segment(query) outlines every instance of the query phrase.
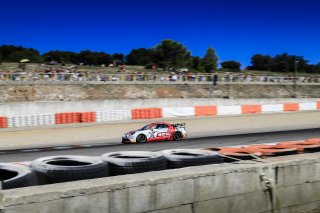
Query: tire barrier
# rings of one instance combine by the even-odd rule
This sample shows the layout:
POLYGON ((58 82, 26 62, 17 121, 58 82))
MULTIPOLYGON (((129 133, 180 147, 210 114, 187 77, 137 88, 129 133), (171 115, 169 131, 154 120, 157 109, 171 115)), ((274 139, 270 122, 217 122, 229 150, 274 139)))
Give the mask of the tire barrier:
POLYGON ((44 125, 52 125, 56 124, 55 120, 55 116, 52 112, 52 114, 48 114, 30 115, 13 116, 9 116, 8 119, 8 127, 26 127, 44 125))
POLYGON ((40 158, 35 160, 30 163, 30 168, 35 171, 38 177, 40 184, 48 184, 80 180, 107 177, 109 172, 108 171, 108 164, 97 157, 79 156, 65 155, 67 156, 53 156, 40 158))
POLYGON ((7 121, 7 117, 0 117, 0 128, 7 128, 8 126, 7 121))
POLYGON ((221 163, 222 159, 218 153, 213 151, 206 150, 188 149, 173 149, 169 150, 166 150, 159 152, 167 159, 168 163, 168 168, 170 169, 186 167, 192 166, 196 166, 210 164, 214 164, 221 163))
POLYGON ((82 112, 84 113, 80 113, 80 122, 83 123, 92 123, 96 122, 96 112, 82 112))
POLYGON ((10 163, 0 163, 0 180, 2 184, 2 188, 5 189, 9 189, 25 187, 30 186, 37 185, 37 179, 35 173, 27 167, 26 166, 10 163))
POLYGON ((0 128, 15 127, 62 124, 83 123, 108 122, 109 121, 135 120, 142 119, 171 118, 177 117, 200 116, 213 116, 236 115, 257 114, 268 113, 291 112, 314 110, 320 110, 320 101, 316 102, 296 103, 272 104, 263 105, 259 104, 229 106, 205 106, 183 107, 148 108, 144 108, 123 110, 109 110, 103 111, 81 112, 74 112, 52 113, 47 114, 10 116, 1 115, 0 120, 0 128))
POLYGON ((97 111, 96 116, 97 116, 96 119, 97 122, 116 121, 127 120, 131 120, 131 111, 129 110, 108 110, 106 111, 97 111))
POLYGON ((272 144, 257 144, 246 146, 222 147, 198 149, 174 149, 164 150, 160 152, 138 151, 134 151, 114 152, 105 154, 99 157, 75 156, 70 155, 62 156, 52 156, 37 159, 31 162, 9 163, 0 163, 0 178, 4 189, 16 188, 30 186, 56 183, 96 178, 112 176, 139 173, 153 171, 211 164, 228 163, 243 160, 258 160, 262 158, 301 153, 320 152, 320 138, 311 138, 300 141, 281 142, 272 144))
POLYGON ((156 171, 163 170, 167 169, 167 162, 166 158, 159 153, 155 152, 141 151, 126 151, 122 152, 114 152, 105 154, 100 157, 109 164, 110 175, 120 175, 138 173, 152 171, 156 171))
POLYGON ((162 118, 162 109, 160 108, 146 108, 144 109, 135 109, 131 110, 132 118, 133 120, 138 119, 149 119, 158 118, 162 118))
POLYGON ((76 123, 80 123, 81 119, 81 113, 77 112, 70 112, 68 113, 57 113, 55 114, 55 118, 56 124, 65 124, 76 123))

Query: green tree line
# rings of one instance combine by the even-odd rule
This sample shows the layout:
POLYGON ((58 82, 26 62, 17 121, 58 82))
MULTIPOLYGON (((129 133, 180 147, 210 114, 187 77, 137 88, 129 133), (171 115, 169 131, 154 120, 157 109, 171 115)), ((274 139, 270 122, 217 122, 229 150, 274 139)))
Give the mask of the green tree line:
MULTIPOLYGON (((181 43, 171 40, 163 40, 157 46, 150 48, 144 48, 132 49, 127 55, 120 53, 111 54, 104 52, 100 52, 88 50, 83 50, 79 52, 65 51, 56 50, 47 52, 42 54, 37 50, 32 48, 26 48, 21 46, 5 45, 0 46, 0 62, 18 62, 22 59, 28 59, 32 62, 39 63, 48 63, 52 62, 91 65, 98 66, 103 64, 107 65, 115 61, 124 63, 130 65, 140 65, 149 68, 156 67, 165 70, 175 70, 185 68, 191 71, 202 72, 211 72, 218 69, 218 57, 214 48, 210 47, 206 50, 204 57, 192 56, 191 52, 181 43)), ((302 56, 291 55, 284 53, 275 56, 256 54, 251 57, 251 66, 245 68, 251 70, 281 72, 292 72, 295 68, 295 64, 298 64, 299 72, 314 73, 320 73, 320 63, 316 64, 309 64, 307 60, 302 56)), ((237 71, 241 71, 241 65, 238 61, 232 60, 220 62, 220 70, 237 71)))

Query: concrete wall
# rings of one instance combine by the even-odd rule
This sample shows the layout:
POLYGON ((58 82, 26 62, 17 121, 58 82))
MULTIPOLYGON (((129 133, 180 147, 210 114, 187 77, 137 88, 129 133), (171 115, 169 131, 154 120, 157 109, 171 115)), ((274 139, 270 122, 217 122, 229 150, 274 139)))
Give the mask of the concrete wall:
POLYGON ((290 103, 291 102, 297 103, 314 102, 319 101, 319 98, 315 99, 314 98, 294 99, 231 99, 196 98, 184 99, 172 99, 167 98, 163 99, 134 99, 112 100, 79 101, 55 102, 30 102, 8 103, 0 103, 0 115, 12 116, 15 115, 27 115, 51 113, 68 112, 98 111, 113 110, 124 110, 137 108, 160 107, 158 108, 167 107, 183 107, 202 106, 213 105, 222 106, 227 105, 258 104, 290 103))
POLYGON ((58 213, 62 212, 75 213, 88 213, 115 212, 124 213, 128 212, 177 213, 256 213, 266 213, 277 212, 278 205, 282 213, 315 212, 320 212, 320 157, 318 153, 305 154, 266 159, 261 162, 247 161, 237 164, 225 164, 211 165, 188 168, 106 178, 35 187, 17 189, 4 191, 4 206, 7 213, 58 213), (267 190, 262 177, 268 178, 276 185, 273 189, 274 194, 267 190))
MULTIPOLYGON (((62 84, 64 83, 51 84, 46 82, 42 84, 8 84, 0 85, 0 103, 31 101, 70 101, 93 100, 131 99, 146 99, 169 98, 232 98, 236 99, 243 98, 289 98, 294 96, 293 85, 269 84, 250 84, 246 83, 240 84, 220 84, 215 87, 209 84, 121 84, 87 84, 83 83, 71 84, 62 84)), ((296 96, 306 98, 320 98, 320 89, 319 85, 299 85, 297 87, 296 96)))

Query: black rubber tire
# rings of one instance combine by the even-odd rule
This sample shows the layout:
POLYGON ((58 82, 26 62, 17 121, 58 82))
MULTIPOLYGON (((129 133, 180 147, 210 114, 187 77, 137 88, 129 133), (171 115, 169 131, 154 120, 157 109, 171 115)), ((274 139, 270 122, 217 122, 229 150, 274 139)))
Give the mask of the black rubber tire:
POLYGON ((175 132, 173 136, 173 140, 176 141, 183 139, 181 138, 183 137, 181 132, 180 131, 176 131, 178 132, 175 132))
POLYGON ((138 173, 151 171, 155 171, 167 169, 167 162, 166 158, 161 155, 161 154, 157 152, 139 151, 125 151, 123 152, 114 152, 105 154, 101 156, 104 161, 108 162, 109 166, 110 175, 118 175, 138 173))
POLYGON ((67 155, 63 156, 52 156, 40 158, 32 161, 30 167, 38 174, 39 180, 41 184, 47 184, 64 182, 80 180, 98 178, 104 177, 108 176, 108 164, 102 160, 98 157, 78 156, 67 155))
POLYGON ((313 145, 315 146, 306 147, 304 148, 304 152, 307 153, 319 152, 320 150, 320 146, 313 145))
POLYGON ((136 142, 139 143, 143 143, 147 141, 147 139, 146 135, 142 134, 139 134, 136 139, 136 142))
POLYGON ((0 180, 2 183, 2 188, 5 189, 10 189, 24 187, 37 185, 38 183, 35 173, 26 166, 16 164, 12 163, 0 163, 0 180))
POLYGON ((207 150, 193 149, 173 149, 169 150, 164 150, 160 152, 168 161, 168 168, 180 168, 185 167, 202 165, 211 164, 215 164, 223 162, 223 161, 220 155, 216 152, 207 150))

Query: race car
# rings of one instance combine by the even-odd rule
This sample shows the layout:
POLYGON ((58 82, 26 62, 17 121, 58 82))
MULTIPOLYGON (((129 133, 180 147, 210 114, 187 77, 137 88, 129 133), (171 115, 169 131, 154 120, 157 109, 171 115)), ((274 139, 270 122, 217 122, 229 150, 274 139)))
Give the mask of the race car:
POLYGON ((171 124, 164 122, 158 122, 156 123, 151 123, 147 125, 146 125, 140 129, 139 130, 131 131, 123 135, 122 139, 122 143, 142 143, 146 142, 163 141, 173 140, 174 141, 180 140, 187 137, 187 134, 185 128, 185 123, 181 123, 171 124))

